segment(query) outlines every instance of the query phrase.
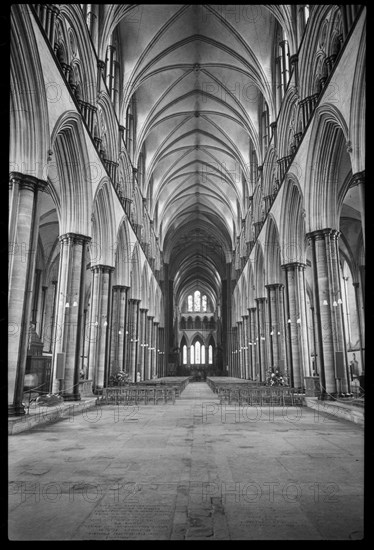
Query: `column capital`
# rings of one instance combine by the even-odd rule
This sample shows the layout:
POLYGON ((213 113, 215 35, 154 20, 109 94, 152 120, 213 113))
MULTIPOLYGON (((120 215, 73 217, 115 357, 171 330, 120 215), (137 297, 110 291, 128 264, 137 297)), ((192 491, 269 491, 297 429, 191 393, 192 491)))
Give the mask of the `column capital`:
POLYGON ((252 308, 248 308, 248 311, 253 313, 257 311, 255 310, 258 308, 254 307, 250 307, 252 308))
POLYGON ((349 186, 349 188, 354 187, 361 184, 364 185, 365 185, 365 171, 361 171, 354 174, 352 176, 349 186))
POLYGON ((266 301, 266 297, 257 297, 259 298, 255 298, 255 301, 260 304, 261 303, 262 303, 266 301))
POLYGON ((77 233, 69 232, 59 236, 60 243, 66 242, 69 243, 69 242, 75 244, 81 244, 83 245, 88 243, 91 241, 91 237, 77 233))
POLYGON ((130 287, 123 285, 113 285, 112 289, 115 290, 128 290, 130 287))
POLYGON ((153 323, 156 327, 161 323, 159 321, 154 321, 153 323))
POLYGON ((136 303, 134 304, 139 303, 142 301, 140 299, 134 298, 129 298, 129 302, 136 303))
POLYGON ((97 65, 98 69, 103 70, 105 69, 105 65, 106 65, 104 61, 99 59, 98 58, 97 65))
POLYGON ((154 319, 154 315, 147 315, 148 320, 152 321, 154 319))
POLYGON ((91 266, 91 271, 95 273, 100 273, 98 272, 106 273, 110 273, 114 271, 114 267, 112 266, 105 265, 101 264, 97 264, 93 266, 91 266))
POLYGON ((306 264, 299 262, 292 262, 285 264, 281 265, 281 268, 286 271, 288 272, 289 271, 297 270, 301 271, 305 270, 306 266, 306 264))
POLYGON ((23 174, 19 172, 10 172, 9 177, 10 188, 15 184, 18 184, 20 189, 28 189, 34 192, 39 191, 44 192, 48 186, 48 182, 39 179, 33 176, 27 174, 23 174))
POLYGON ((247 314, 245 314, 241 316, 245 319, 248 319, 249 315, 247 314))
POLYGON ((321 229, 310 232, 306 235, 309 240, 309 241, 325 239, 327 236, 331 236, 333 238, 338 238, 340 235, 340 231, 336 229, 328 228, 323 228, 325 229, 321 229))
POLYGON ((149 310, 146 308, 142 307, 140 308, 139 309, 141 313, 145 313, 149 310))
POLYGON ((270 290, 276 290, 278 288, 282 288, 285 286, 281 283, 270 283, 272 284, 265 285, 265 289, 266 288, 270 290))

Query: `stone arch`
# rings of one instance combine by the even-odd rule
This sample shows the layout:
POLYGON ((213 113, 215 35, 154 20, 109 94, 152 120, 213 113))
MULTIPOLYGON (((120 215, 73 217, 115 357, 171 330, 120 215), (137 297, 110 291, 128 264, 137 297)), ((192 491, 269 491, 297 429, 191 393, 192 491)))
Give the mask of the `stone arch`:
POLYGON ((282 199, 282 206, 281 210, 282 214, 280 222, 281 261, 284 264, 295 262, 305 263, 305 214, 303 195, 298 181, 296 177, 289 173, 287 179, 287 184, 282 199))
POLYGON ((308 206, 310 231, 325 228, 338 228, 339 221, 337 217, 338 173, 339 167, 336 163, 337 158, 342 155, 347 143, 348 135, 347 125, 339 110, 334 105, 324 104, 316 109, 311 133, 307 164, 312 169, 306 170, 305 188, 308 199, 308 206))
POLYGON ((114 210, 111 185, 105 177, 96 190, 93 206, 93 212, 92 216, 93 226, 93 243, 97 243, 97 247, 101 250, 100 259, 96 259, 95 263, 114 266, 114 254, 116 247, 116 235, 114 223, 114 210))
POLYGON ((49 164, 48 172, 49 180, 56 193, 60 198, 60 210, 61 214, 60 227, 61 234, 68 232, 73 232, 85 235, 90 235, 90 214, 92 201, 91 176, 86 143, 80 115, 74 111, 66 111, 56 122, 51 138, 51 143, 54 153, 55 162, 49 164))
POLYGON ((10 135, 9 149, 10 171, 33 175, 40 179, 47 180, 46 168, 48 151, 50 147, 50 140, 48 116, 47 96, 39 54, 27 5, 12 4, 11 14, 10 67, 10 135))
POLYGON ((138 243, 135 244, 131 260, 131 273, 130 277, 131 283, 130 297, 133 299, 141 300, 141 261, 138 243))
POLYGON ((141 291, 141 307, 143 307, 147 309, 149 309, 149 281, 148 266, 147 262, 144 262, 142 273, 141 282, 142 280, 141 291))
POLYGON ((256 265, 255 276, 256 298, 260 298, 266 296, 265 289, 265 285, 264 262, 264 255, 261 244, 257 241, 256 245, 255 256, 255 267, 256 265))
POLYGON ((270 284, 279 283, 281 280, 281 254, 279 233, 278 228, 273 216, 270 214, 268 219, 266 231, 266 237, 265 264, 266 284, 270 284))
POLYGON ((115 118, 112 113, 112 109, 113 109, 110 98, 106 92, 100 92, 97 104, 98 108, 97 114, 98 114, 99 129, 100 139, 102 140, 101 145, 104 157, 107 160, 116 161, 119 155, 118 148, 118 130, 115 124, 115 118))
POLYGON ((121 285, 130 286, 130 277, 131 255, 131 245, 129 237, 128 224, 127 218, 123 216, 118 228, 116 244, 115 263, 116 268, 114 275, 116 282, 115 284, 121 285))

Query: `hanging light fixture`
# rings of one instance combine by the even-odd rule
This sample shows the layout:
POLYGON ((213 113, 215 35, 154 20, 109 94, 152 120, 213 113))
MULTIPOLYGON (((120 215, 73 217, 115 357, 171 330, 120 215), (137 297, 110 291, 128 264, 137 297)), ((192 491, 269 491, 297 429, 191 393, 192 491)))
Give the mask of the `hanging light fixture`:
POLYGON ((66 302, 65 307, 65 308, 69 308, 70 306, 69 302, 66 302))
POLYGON ((296 322, 298 323, 296 324, 301 324, 301 320, 299 317, 296 322))
POLYGON ((341 298, 339 298, 337 302, 338 304, 342 304, 343 302, 341 298))
POLYGON ((77 307, 78 306, 77 299, 77 293, 74 298, 73 307, 77 307))
POLYGON ((289 318, 287 322, 290 324, 291 323, 291 319, 289 318))
POLYGON ((334 299, 333 306, 333 307, 337 307, 337 305, 338 305, 336 301, 334 299))
POLYGON ((327 299, 323 300, 323 305, 327 306, 328 305, 328 301, 326 300, 327 299))

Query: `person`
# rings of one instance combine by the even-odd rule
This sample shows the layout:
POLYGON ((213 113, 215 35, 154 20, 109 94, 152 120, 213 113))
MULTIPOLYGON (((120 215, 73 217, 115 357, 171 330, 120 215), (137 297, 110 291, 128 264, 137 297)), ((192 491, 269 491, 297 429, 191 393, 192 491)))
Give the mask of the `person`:
POLYGON ((137 375, 137 382, 140 382, 141 380, 141 374, 138 370, 137 375))

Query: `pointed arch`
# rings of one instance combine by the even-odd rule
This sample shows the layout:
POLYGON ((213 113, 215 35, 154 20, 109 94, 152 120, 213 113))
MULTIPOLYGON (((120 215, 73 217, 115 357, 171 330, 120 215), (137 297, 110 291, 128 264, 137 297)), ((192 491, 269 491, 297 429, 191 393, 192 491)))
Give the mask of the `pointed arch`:
POLYGON ((266 284, 280 283, 281 279, 281 251, 279 233, 277 225, 273 215, 269 214, 266 231, 266 237, 265 262, 266 284))
POLYGON ((285 189, 282 199, 282 206, 281 210, 282 214, 280 222, 280 237, 282 257, 281 260, 282 264, 296 262, 305 263, 306 259, 306 255, 305 236, 306 232, 305 225, 305 211, 302 191, 297 178, 289 172, 285 189))
POLYGON ((116 247, 116 235, 114 221, 114 210, 112 194, 112 188, 110 183, 105 177, 100 183, 96 191, 93 206, 93 241, 101 252, 100 259, 96 259, 95 263, 100 264, 114 266, 115 262, 114 255, 116 247))
POLYGON ((127 219, 124 215, 119 225, 116 242, 115 261, 115 271, 114 276, 115 284, 119 285, 130 286, 131 251, 131 244, 129 236, 128 223, 127 219))
POLYGON ((46 90, 40 58, 36 41, 30 18, 28 5, 13 4, 11 8, 10 73, 10 136, 9 149, 10 171, 33 175, 40 179, 47 180, 46 168, 48 151, 50 147, 50 139, 46 90))
POLYGON ((61 233, 72 232, 90 236, 91 232, 90 218, 92 199, 91 172, 84 132, 80 115, 74 111, 66 111, 56 122, 51 138, 51 144, 54 154, 55 162, 51 162, 48 167, 49 179, 56 194, 60 196, 61 206, 61 212, 60 229, 61 233))

